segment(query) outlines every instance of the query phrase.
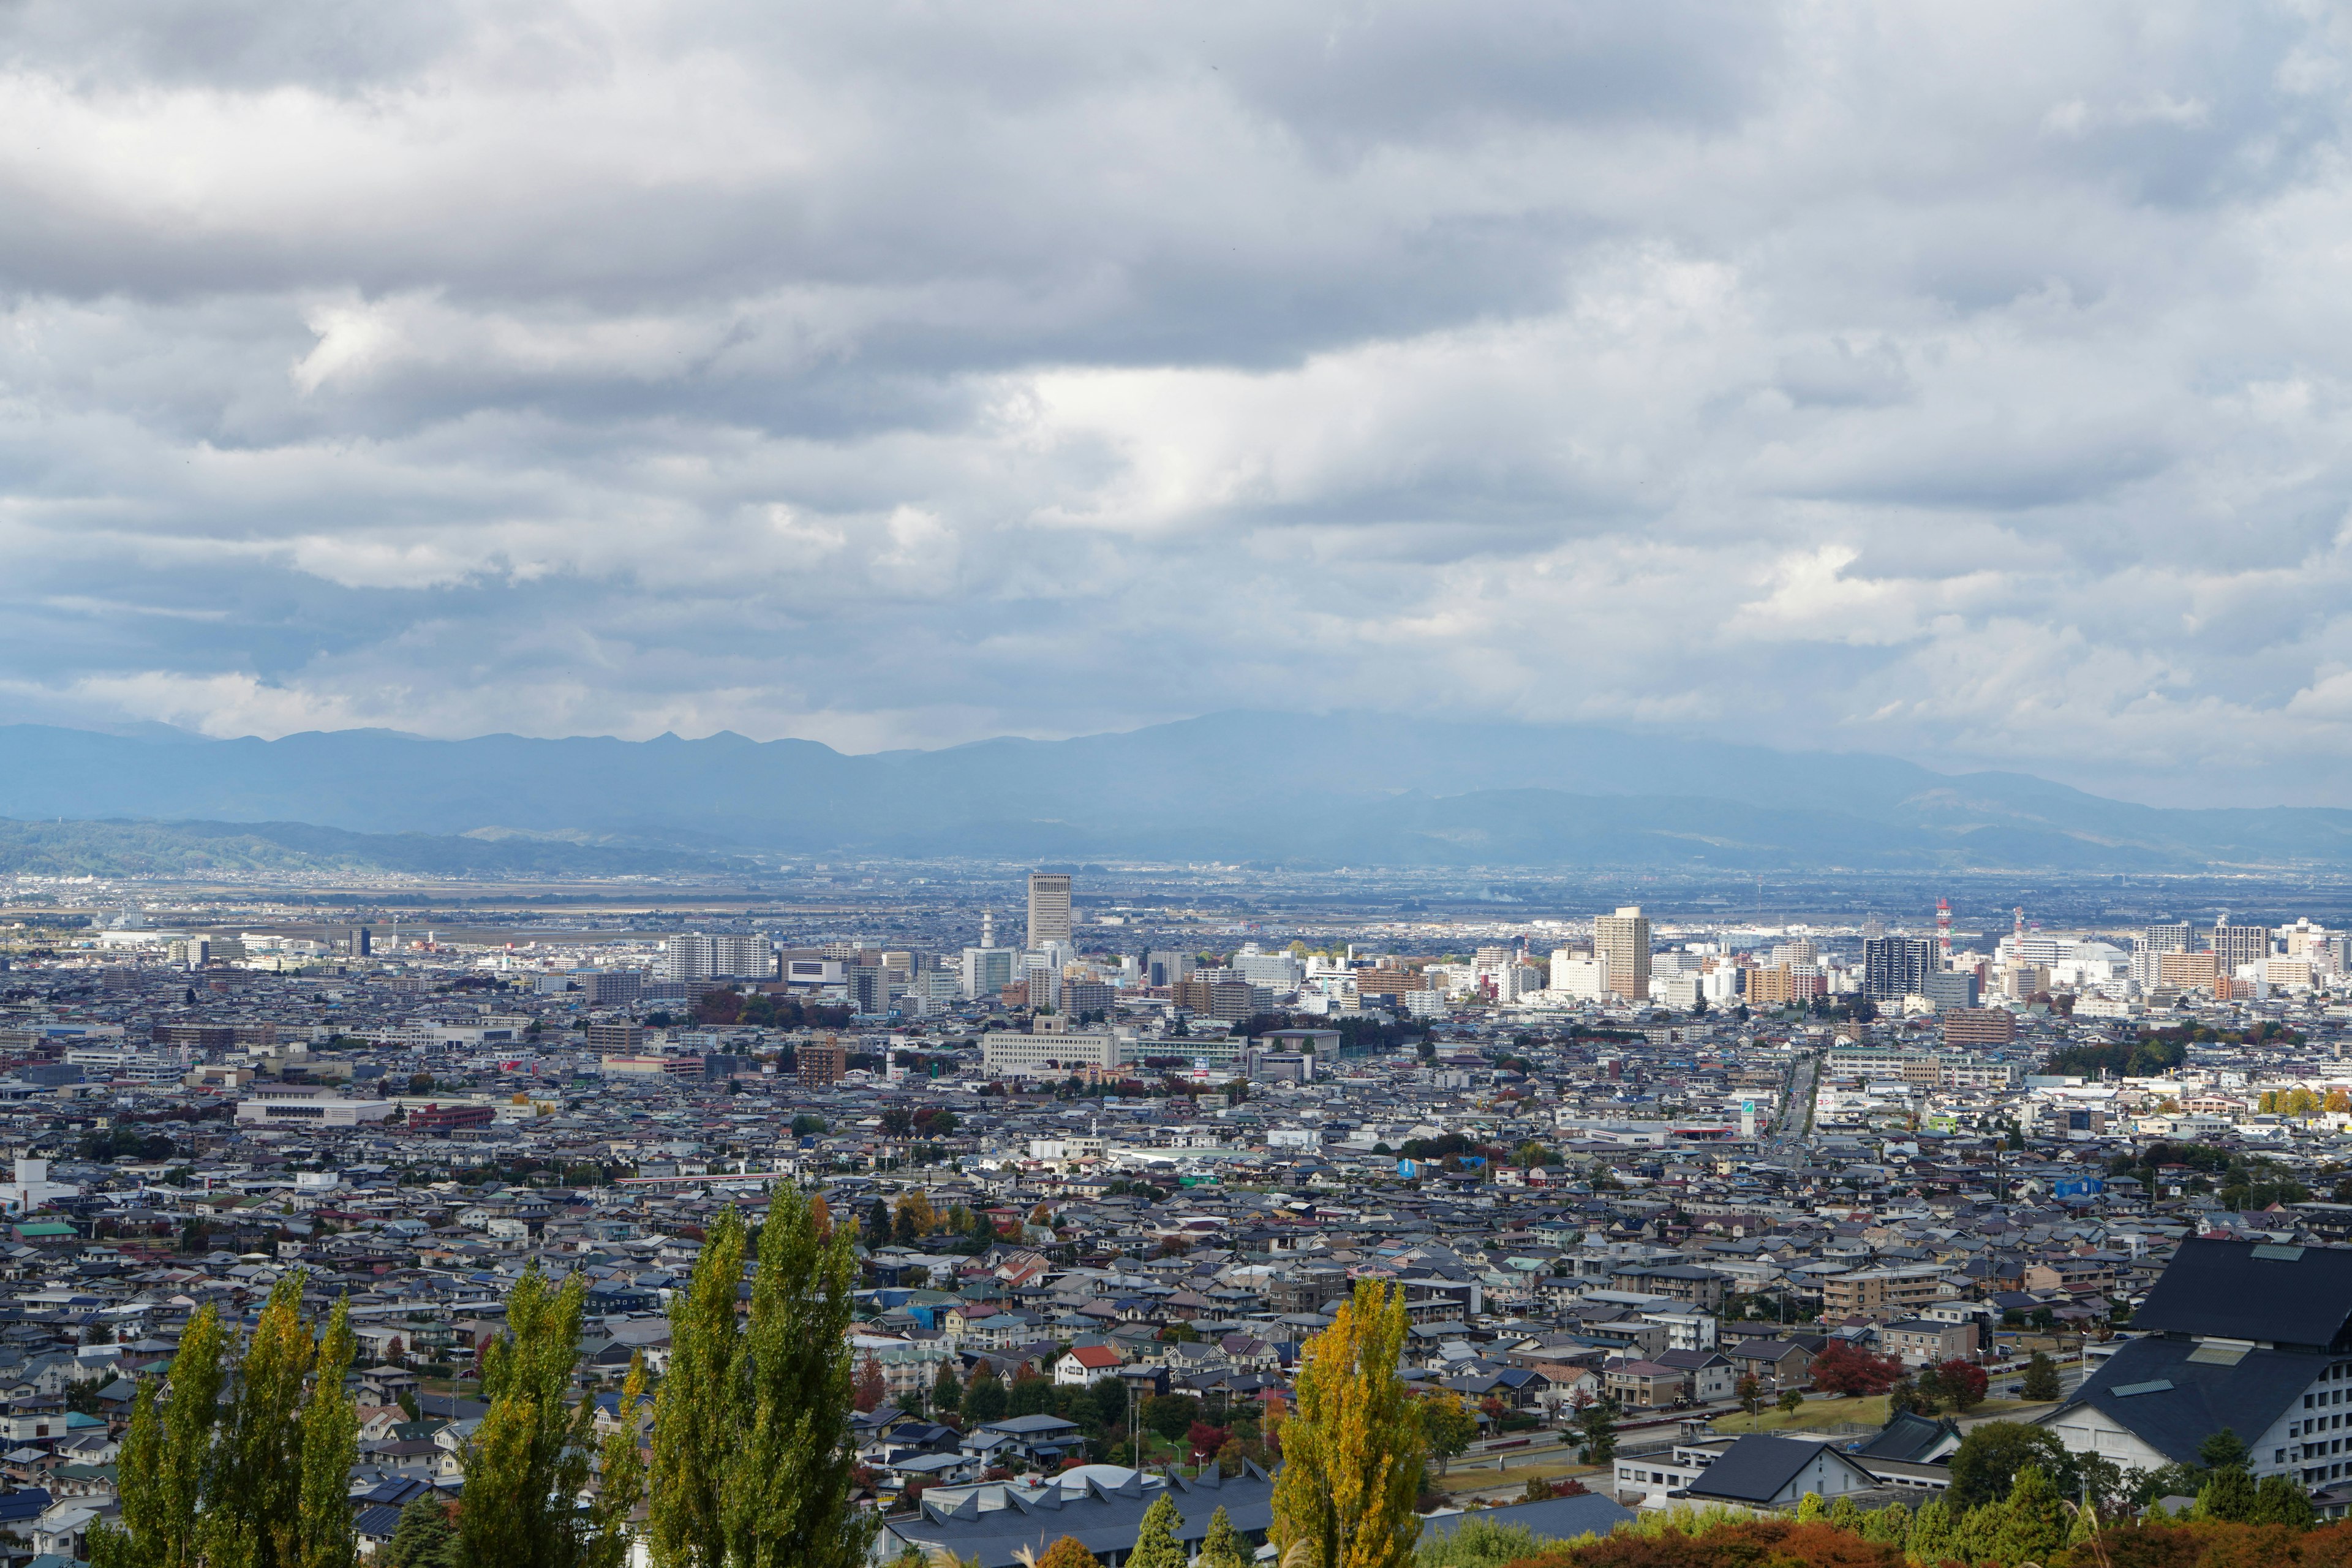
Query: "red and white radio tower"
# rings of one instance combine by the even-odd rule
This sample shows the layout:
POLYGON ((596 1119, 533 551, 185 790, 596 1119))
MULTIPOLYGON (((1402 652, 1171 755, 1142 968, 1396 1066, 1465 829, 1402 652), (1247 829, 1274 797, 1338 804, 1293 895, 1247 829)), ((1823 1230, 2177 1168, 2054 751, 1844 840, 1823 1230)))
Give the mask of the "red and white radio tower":
POLYGON ((1937 911, 1937 927, 1941 967, 1947 971, 1951 968, 1951 912, 1948 899, 1939 896, 1937 911))

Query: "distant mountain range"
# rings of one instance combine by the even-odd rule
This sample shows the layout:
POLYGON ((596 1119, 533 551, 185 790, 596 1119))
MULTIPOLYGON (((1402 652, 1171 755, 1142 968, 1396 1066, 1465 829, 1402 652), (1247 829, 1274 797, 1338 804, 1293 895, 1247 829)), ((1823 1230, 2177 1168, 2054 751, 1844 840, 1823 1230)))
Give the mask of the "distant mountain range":
MULTIPOLYGON (((417 869, 586 871, 715 867, 731 854, 1200 859, 1337 866, 1633 867, 1738 871, 1790 868, 2182 871, 2228 866, 2352 867, 2352 812, 2328 808, 2185 810, 2131 805, 2015 773, 1943 774, 1885 756, 1799 752, 1577 728, 1231 711, 1127 732, 1055 742, 1001 739, 937 751, 847 755, 810 741, 536 739, 500 735, 449 742, 364 730, 229 741, 26 726, 0 727, 0 816, 27 819, 188 824, 219 853, 337 857, 405 857, 417 869), (304 825, 355 835, 425 835, 401 844, 302 838, 304 825)), ((0 869, 33 840, 0 832, 0 869)))

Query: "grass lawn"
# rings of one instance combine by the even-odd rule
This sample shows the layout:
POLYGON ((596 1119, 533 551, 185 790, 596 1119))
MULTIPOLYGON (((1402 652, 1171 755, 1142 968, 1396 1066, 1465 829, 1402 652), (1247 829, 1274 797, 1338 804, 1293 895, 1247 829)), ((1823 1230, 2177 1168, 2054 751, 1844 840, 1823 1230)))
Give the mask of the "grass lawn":
POLYGON ((1885 1396, 1878 1395, 1806 1401, 1792 1414, 1769 1405, 1755 1417, 1739 1412, 1714 1418, 1714 1430, 1727 1433, 1766 1432, 1805 1428, 1838 1423, 1857 1423, 1882 1426, 1887 1418, 1885 1396))

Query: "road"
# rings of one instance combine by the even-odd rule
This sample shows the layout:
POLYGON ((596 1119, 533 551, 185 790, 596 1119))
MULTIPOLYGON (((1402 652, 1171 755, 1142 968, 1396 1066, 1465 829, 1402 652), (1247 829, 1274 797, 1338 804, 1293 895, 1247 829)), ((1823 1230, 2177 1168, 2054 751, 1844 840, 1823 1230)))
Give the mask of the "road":
POLYGON ((1822 1061, 1820 1054, 1808 1052, 1792 1064, 1786 1100, 1773 1121, 1767 1143, 1773 1147, 1803 1140, 1810 1132, 1810 1122, 1822 1061))

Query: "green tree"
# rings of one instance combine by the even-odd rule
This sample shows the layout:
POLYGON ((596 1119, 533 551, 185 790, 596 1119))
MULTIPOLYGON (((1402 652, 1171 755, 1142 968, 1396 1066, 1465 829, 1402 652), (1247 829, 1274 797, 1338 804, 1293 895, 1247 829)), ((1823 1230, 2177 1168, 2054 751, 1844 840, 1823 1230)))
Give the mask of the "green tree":
POLYGON ((619 1422, 602 1446, 598 1464, 598 1483, 591 1521, 591 1532, 583 1559, 583 1568, 626 1568, 632 1552, 631 1516, 646 1495, 646 1468, 638 1446, 636 1419, 646 1396, 647 1375, 642 1352, 633 1352, 619 1399, 619 1422))
POLYGON ((1898 1501, 1871 1511, 1864 1517, 1860 1532, 1865 1540, 1903 1549, 1908 1542, 1911 1527, 1911 1515, 1906 1506, 1898 1501))
POLYGON ((1820 1494, 1809 1490, 1803 1494, 1795 1511, 1795 1521, 1800 1523, 1809 1523, 1822 1521, 1826 1510, 1823 1500, 1820 1494))
POLYGON ((1998 1547, 1990 1554, 2002 1563, 2048 1563, 2066 1543, 2070 1522, 2063 1501, 2049 1476, 2039 1466, 2027 1465, 2016 1472, 1998 1529, 1998 1547))
POLYGON ((2072 1490, 2075 1477, 2068 1456, 2055 1433, 2047 1428, 2016 1422, 1994 1421, 1980 1424, 1967 1434, 1948 1461, 1951 1501, 1958 1510, 2006 1500, 2018 1472, 2029 1466, 2039 1467, 2044 1475, 2058 1481, 2062 1490, 2072 1490))
POLYGON ((2284 1525, 2298 1530, 2311 1528, 2315 1522, 2315 1512, 2309 1495, 2296 1480, 2287 1475, 2271 1475, 2263 1478, 2259 1484, 2254 1507, 2251 1516, 2252 1522, 2284 1525))
POLYGON ((1945 1496, 1937 1496, 1922 1504, 1911 1521, 1906 1551, 1908 1561, 1931 1568, 1948 1559, 1959 1558, 1961 1551, 1960 1534, 1953 1506, 1945 1496))
POLYGON ((133 1414, 117 1462, 121 1526, 95 1525, 89 1535, 92 1568, 194 1568, 203 1558, 202 1496, 217 1420, 226 1336, 215 1308, 208 1303, 190 1317, 167 1377, 172 1397, 159 1406, 153 1381, 142 1378, 134 1399, 133 1414))
POLYGON ((352 1568, 356 1557, 348 1479, 357 1461, 357 1413, 344 1383, 354 1355, 354 1342, 349 1324, 347 1300, 338 1300, 316 1349, 311 1387, 302 1415, 299 1501, 299 1568, 352 1568))
POLYGON ((1186 1568, 1187 1552, 1178 1541, 1174 1532, 1182 1521, 1174 1505, 1164 1491, 1144 1513, 1134 1545, 1126 1560, 1126 1568, 1186 1568))
POLYGON ((2243 1466, 2231 1465, 2215 1470, 2197 1495, 2194 1518, 2246 1523, 2253 1519, 2259 1504, 2259 1488, 2243 1466))
POLYGON ((2230 1427, 2225 1426, 2208 1436, 2200 1444, 2198 1454, 2200 1463, 2209 1470, 2245 1466, 2250 1457, 2249 1446, 2230 1427))
POLYGON ((2030 1358, 2021 1381, 2021 1394, 2027 1400, 2036 1402, 2056 1402, 2062 1395, 2062 1385, 2058 1367, 2044 1352, 2035 1351, 2030 1358))
POLYGON ((931 1389, 931 1405, 934 1415, 952 1415, 959 1409, 963 1393, 962 1386, 956 1374, 952 1359, 941 1362, 931 1389))
POLYGON ((552 1289, 534 1265, 512 1288, 508 1299, 507 1331, 490 1342, 482 1355, 481 1392, 488 1408, 463 1453, 466 1500, 458 1516, 458 1568, 579 1568, 587 1523, 574 1502, 589 1482, 593 1406, 587 1400, 566 1404, 577 1347, 584 1289, 584 1274, 572 1273, 560 1289, 552 1289))
POLYGON ((741 1438, 729 1454, 728 1531, 731 1557, 740 1565, 792 1564, 793 1568, 856 1568, 865 1563, 879 1517, 853 1508, 849 1500, 856 1453, 847 1420, 853 1405, 854 1370, 847 1333, 855 1313, 856 1262, 846 1235, 822 1236, 803 1194, 787 1184, 776 1192, 762 1226, 746 1340, 746 1420, 741 1438))
POLYGON ((972 1424, 982 1425, 1004 1419, 1008 1404, 1008 1394, 1002 1381, 990 1365, 983 1363, 974 1376, 963 1397, 964 1413, 972 1424))
POLYGON ((655 1415, 648 1542, 654 1562, 663 1568, 719 1568, 725 1560, 721 1466, 740 1419, 737 1395, 743 1349, 736 1314, 748 1237, 741 1215, 732 1205, 721 1209, 709 1226, 687 1290, 672 1294, 670 1312, 672 1344, 669 1368, 657 1395, 655 1415))
POLYGON ((456 1533, 450 1522, 446 1499, 438 1490, 428 1490, 404 1507, 393 1538, 383 1550, 383 1568, 456 1568, 456 1533))
POLYGON ((1804 1402, 1801 1391, 1792 1387, 1782 1391, 1777 1402, 1780 1407, 1784 1413, 1792 1414, 1801 1409, 1804 1402))
POLYGON ((1830 1523, 1841 1530, 1857 1535, 1862 1534, 1864 1521, 1863 1511, 1851 1495, 1841 1494, 1830 1507, 1827 1517, 1830 1523))
POLYGON ((1618 1407, 1613 1400, 1602 1398, 1585 1406, 1576 1415, 1577 1440, 1583 1461, 1589 1464, 1606 1465, 1613 1459, 1617 1446, 1616 1421, 1618 1407))
POLYGON ((1329 1328, 1307 1344, 1296 1379, 1297 1410, 1278 1429, 1285 1462, 1274 1491, 1271 1535, 1278 1559, 1289 1568, 1404 1568, 1421 1526, 1412 1509, 1424 1464, 1425 1442, 1419 1408, 1396 1370, 1408 1326, 1401 1288, 1392 1294, 1379 1281, 1359 1280, 1329 1328))
POLYGON ((1465 1407, 1459 1396, 1447 1390, 1423 1400, 1420 1414, 1429 1452, 1438 1459, 1441 1474, 1450 1466, 1450 1459, 1465 1451, 1476 1433, 1476 1421, 1465 1407))
POLYGON ((1245 1568, 1254 1559, 1254 1552, 1239 1531, 1234 1529, 1223 1506, 1220 1504, 1213 1513, 1202 1540, 1196 1568, 1245 1568))

